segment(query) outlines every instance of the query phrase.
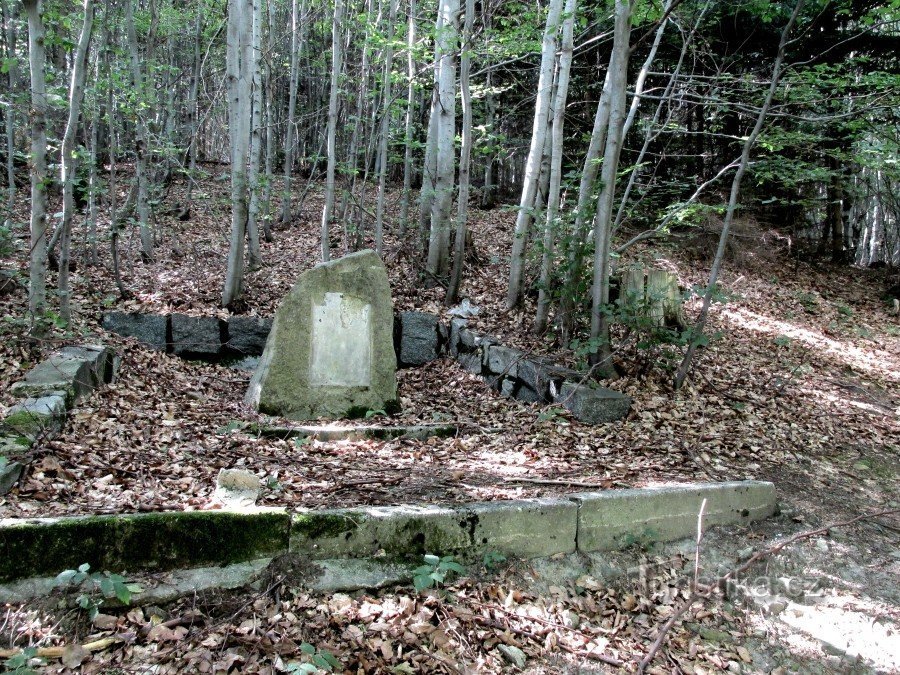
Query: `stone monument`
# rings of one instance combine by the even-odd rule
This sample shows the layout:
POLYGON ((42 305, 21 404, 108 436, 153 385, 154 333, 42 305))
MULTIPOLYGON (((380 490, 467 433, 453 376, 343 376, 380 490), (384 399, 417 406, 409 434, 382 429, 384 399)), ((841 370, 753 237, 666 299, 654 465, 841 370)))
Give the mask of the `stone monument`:
POLYGON ((252 379, 245 400, 261 412, 297 420, 361 417, 369 410, 395 411, 397 406, 396 358, 393 343, 393 312, 388 278, 382 262, 375 252, 367 250, 316 266, 303 274, 279 306, 258 367, 252 379))

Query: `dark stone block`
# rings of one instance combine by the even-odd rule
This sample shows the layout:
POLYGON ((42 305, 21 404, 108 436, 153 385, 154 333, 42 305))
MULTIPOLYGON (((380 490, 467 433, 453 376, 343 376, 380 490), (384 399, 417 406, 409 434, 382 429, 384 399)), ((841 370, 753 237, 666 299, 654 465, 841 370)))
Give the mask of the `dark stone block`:
POLYGON ((227 330, 228 338, 225 347, 230 351, 250 356, 257 356, 262 354, 273 322, 271 318, 244 316, 230 316, 227 322, 227 330))
POLYGON ((123 336, 134 337, 143 344, 161 351, 166 351, 168 344, 167 335, 169 324, 169 317, 160 315, 117 312, 110 312, 103 316, 102 325, 104 329, 123 336))
POLYGON ((569 410, 579 421, 591 424, 605 423, 620 420, 627 416, 631 406, 631 398, 618 392, 600 387, 595 388, 587 385, 565 382, 555 400, 569 410))
POLYGON ((179 356, 190 355, 213 356, 217 355, 221 352, 222 346, 220 320, 215 317, 193 317, 180 314, 173 314, 171 318, 172 342, 174 353, 179 356))
POLYGON ((518 364, 522 361, 524 354, 520 350, 498 345, 491 345, 486 348, 487 354, 487 368, 489 372, 500 375, 505 375, 513 378, 517 376, 518 368, 518 364))
POLYGON ((400 340, 399 361, 401 366, 419 366, 439 358, 440 345, 439 318, 435 315, 423 312, 408 311, 400 313, 400 340))
POLYGON ((517 375, 528 387, 542 397, 542 400, 548 401, 551 399, 550 386, 552 383, 558 391, 564 381, 568 379, 579 381, 582 375, 576 371, 556 364, 543 357, 530 357, 519 362, 517 375))

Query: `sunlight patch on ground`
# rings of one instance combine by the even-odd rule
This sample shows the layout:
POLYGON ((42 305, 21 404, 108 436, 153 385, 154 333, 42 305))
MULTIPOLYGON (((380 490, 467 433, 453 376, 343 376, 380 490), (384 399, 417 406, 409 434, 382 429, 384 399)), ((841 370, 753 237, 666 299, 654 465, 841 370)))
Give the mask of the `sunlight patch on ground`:
POLYGON ((738 327, 769 335, 773 337, 786 336, 820 352, 836 358, 858 370, 868 372, 887 379, 900 382, 900 367, 897 363, 896 355, 876 348, 862 349, 849 343, 830 338, 816 331, 803 328, 791 323, 779 320, 742 308, 724 309, 720 315, 738 327))

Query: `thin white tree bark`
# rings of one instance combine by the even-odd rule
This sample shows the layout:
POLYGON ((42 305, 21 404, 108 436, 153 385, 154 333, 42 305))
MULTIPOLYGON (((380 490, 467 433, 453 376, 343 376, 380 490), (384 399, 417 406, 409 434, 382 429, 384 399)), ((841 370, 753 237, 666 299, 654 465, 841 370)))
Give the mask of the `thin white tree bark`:
POLYGON ((403 184, 400 211, 400 237, 404 235, 408 226, 410 196, 413 170, 413 155, 412 151, 413 131, 413 119, 415 112, 416 91, 415 86, 416 63, 415 58, 416 28, 416 0, 409 0, 407 42, 407 76, 408 80, 404 136, 404 161, 403 184))
MULTIPOLYGON (((4 222, 8 228, 15 204, 16 194, 15 167, 15 145, 16 107, 12 101, 5 111, 7 195, 4 222)), ((18 64, 14 56, 16 52, 16 33, 12 16, 12 10, 8 5, 7 0, 3 0, 2 5, 3 22, 5 27, 4 41, 8 62, 8 84, 10 93, 17 92, 19 87, 18 78, 18 64)))
POLYGON ((750 153, 761 131, 782 77, 785 51, 791 31, 804 4, 804 0, 798 0, 790 17, 781 34, 778 51, 773 66, 770 84, 766 97, 758 113, 753 129, 744 141, 741 157, 732 182, 729 200, 716 253, 712 265, 700 312, 691 332, 692 338, 675 377, 675 388, 680 389, 690 371, 693 357, 705 327, 720 270, 722 265, 730 231, 738 203, 741 182, 750 160, 750 153))
POLYGON ((263 93, 260 63, 262 44, 262 0, 253 0, 249 77, 251 84, 251 113, 250 156, 248 177, 249 189, 249 199, 247 225, 249 264, 250 269, 258 269, 262 263, 259 232, 259 220, 261 196, 260 168, 263 148, 263 93))
MULTIPOLYGON (((281 223, 288 223, 291 219, 291 182, 294 157, 294 133, 299 67, 298 63, 299 57, 298 30, 299 17, 298 12, 298 0, 292 0, 291 9, 291 55, 290 68, 287 125, 285 135, 284 173, 281 212, 281 223)), ((330 165, 332 155, 328 156, 330 165)), ((335 14, 338 10, 336 5, 335 14)))
POLYGON ((29 268, 29 310, 32 332, 39 334, 43 330, 42 321, 46 308, 47 240, 47 170, 46 155, 47 151, 46 120, 48 105, 45 70, 46 58, 41 0, 22 0, 28 24, 29 63, 31 83, 31 107, 30 111, 31 141, 30 175, 31 183, 30 251, 29 268))
POLYGON ((75 210, 74 191, 74 182, 77 160, 75 149, 75 140, 78 128, 84 93, 89 45, 92 36, 94 9, 93 0, 84 0, 83 5, 84 18, 72 63, 68 102, 69 107, 67 120, 61 148, 61 181, 63 185, 63 216, 59 226, 61 230, 58 287, 61 320, 67 323, 71 320, 69 262, 71 251, 71 240, 72 222, 75 210))
POLYGON ((439 8, 443 16, 442 27, 437 39, 440 44, 440 54, 438 74, 437 124, 436 143, 437 152, 434 201, 432 205, 430 234, 426 271, 437 278, 446 277, 449 271, 450 224, 454 179, 455 102, 457 27, 460 0, 440 0, 439 8))
MULTIPOLYGON (((430 219, 435 196, 437 169, 437 147, 439 104, 438 82, 439 76, 441 43, 436 38, 433 64, 434 82, 431 92, 429 112, 429 121, 426 138, 419 205, 419 233, 421 245, 426 247, 430 236, 430 219)), ((435 35, 440 36, 443 28, 444 12, 438 11, 435 27, 435 35)))
POLYGON ((462 111, 462 122, 459 173, 459 185, 454 250, 453 267, 445 298, 445 304, 449 306, 457 301, 462 280, 467 230, 468 200, 469 202, 473 115, 470 82, 471 57, 474 17, 475 11, 474 0, 466 0, 464 26, 462 36, 462 49, 460 65, 460 84, 462 111))
POLYGON ((328 160, 326 175, 326 183, 325 200, 321 223, 321 254, 323 262, 330 260, 330 226, 334 209, 335 199, 336 134, 338 111, 338 98, 340 86, 340 76, 342 65, 342 46, 343 0, 335 0, 332 27, 332 69, 327 122, 327 132, 326 148, 328 160))
POLYGON ((392 92, 391 80, 392 74, 393 48, 393 33, 398 7, 398 0, 389 0, 389 15, 386 36, 387 44, 383 50, 384 62, 383 87, 382 96, 383 98, 379 138, 378 165, 379 182, 376 208, 375 235, 376 253, 381 257, 383 246, 383 225, 388 162, 388 142, 390 131, 392 92))
POLYGON ((557 46, 557 35, 564 0, 550 0, 546 24, 542 42, 542 54, 531 141, 526 165, 521 198, 515 226, 510 265, 510 274, 506 302, 506 309, 512 309, 518 305, 521 294, 524 275, 525 253, 539 183, 552 94, 553 73, 557 46))
POLYGON ((550 178, 542 246, 542 256, 539 283, 539 293, 533 330, 537 334, 541 334, 546 330, 549 313, 550 301, 549 287, 555 240, 558 230, 557 220, 560 204, 564 121, 574 44, 574 19, 578 0, 566 0, 561 46, 556 84, 556 93, 553 105, 553 116, 551 138, 550 178))

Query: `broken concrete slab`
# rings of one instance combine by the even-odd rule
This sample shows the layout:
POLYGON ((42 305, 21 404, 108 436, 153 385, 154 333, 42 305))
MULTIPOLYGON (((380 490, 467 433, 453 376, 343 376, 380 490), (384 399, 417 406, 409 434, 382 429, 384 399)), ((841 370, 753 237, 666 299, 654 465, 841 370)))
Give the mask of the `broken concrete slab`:
POLYGON ((143 344, 160 351, 166 351, 170 342, 168 338, 169 330, 169 317, 162 315, 131 313, 117 311, 103 314, 102 325, 105 330, 127 337, 133 337, 143 344))
POLYGON ((383 555, 398 559, 416 559, 425 554, 452 555, 462 560, 473 560, 488 551, 526 558, 546 556, 575 551, 577 503, 564 499, 530 499, 521 501, 481 503, 455 507, 426 505, 420 506, 375 507, 299 512, 293 515, 291 535, 291 551, 307 555, 314 559, 379 557, 383 555))
POLYGON ((172 348, 174 353, 179 356, 193 356, 206 357, 218 355, 222 349, 222 328, 218 318, 207 316, 198 317, 175 313, 171 317, 171 326, 172 348))
POLYGON ((91 366, 91 370, 95 387, 111 382, 114 378, 116 367, 116 356, 114 351, 108 347, 98 344, 96 345, 76 345, 64 347, 57 353, 61 356, 88 362, 91 366))
POLYGON ((66 402, 63 395, 51 395, 38 398, 29 398, 11 407, 0 424, 1 427, 21 436, 26 436, 32 439, 36 438, 43 433, 54 433, 60 431, 65 421, 66 413, 66 402))
POLYGON ((362 417, 368 411, 395 412, 398 408, 395 351, 393 341, 393 315, 389 281, 382 261, 374 251, 367 250, 319 265, 302 274, 278 308, 263 356, 249 386, 245 401, 261 412, 297 420, 328 418, 362 417))
POLYGON ((556 402, 568 409, 579 421, 591 424, 605 423, 620 420, 627 416, 632 402, 631 398, 623 394, 609 389, 570 382, 564 382, 555 398, 556 402))
POLYGON ((55 355, 40 363, 28 372, 23 380, 11 385, 10 392, 19 398, 39 398, 60 392, 64 394, 67 405, 91 392, 95 387, 93 364, 89 361, 60 355, 55 355))
POLYGON ((668 486, 569 495, 578 505, 578 550, 585 552, 605 550, 617 550, 628 547, 675 540, 696 535, 698 517, 703 500, 707 500, 704 512, 704 527, 723 524, 748 523, 770 517, 777 510, 773 483, 758 481, 733 482, 668 486))

